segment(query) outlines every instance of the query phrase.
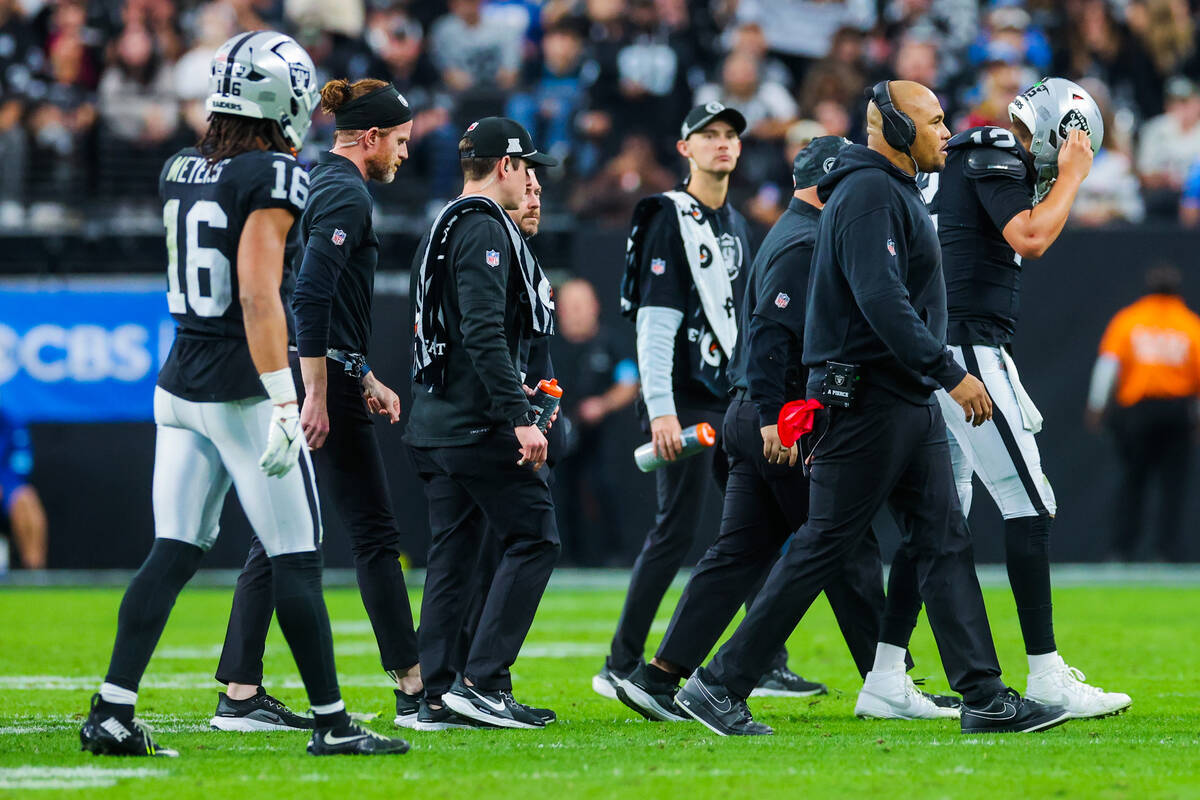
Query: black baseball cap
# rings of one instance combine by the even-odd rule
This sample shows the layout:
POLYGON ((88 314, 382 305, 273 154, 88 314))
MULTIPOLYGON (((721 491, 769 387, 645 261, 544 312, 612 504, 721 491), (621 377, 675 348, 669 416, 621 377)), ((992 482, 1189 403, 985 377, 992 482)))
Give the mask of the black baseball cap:
POLYGON ((745 118, 739 111, 715 101, 694 107, 687 115, 681 126, 681 139, 685 140, 691 135, 716 120, 721 119, 727 121, 739 135, 744 132, 747 126, 745 118))
POLYGON ((843 137, 828 135, 815 138, 797 154, 793 162, 793 175, 795 188, 801 189, 813 186, 832 169, 834 163, 844 148, 852 143, 843 137))
POLYGON ((465 151, 460 151, 460 158, 500 158, 504 156, 519 157, 537 165, 551 167, 558 165, 557 160, 536 150, 529 133, 520 123, 506 117, 486 117, 470 124, 464 133, 463 137, 470 137, 473 147, 465 151))

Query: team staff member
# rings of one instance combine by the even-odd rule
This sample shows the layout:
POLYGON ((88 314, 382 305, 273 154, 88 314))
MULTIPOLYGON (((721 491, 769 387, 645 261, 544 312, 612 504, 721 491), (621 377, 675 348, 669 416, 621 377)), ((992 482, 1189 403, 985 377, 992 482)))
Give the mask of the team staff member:
MULTIPOLYGON (((797 461, 798 446, 783 447, 776 424, 783 404, 804 397, 806 373, 801 360, 804 319, 804 298, 821 205, 815 183, 829 170, 848 141, 837 136, 815 138, 794 160, 793 174, 796 191, 787 209, 766 237, 750 269, 740 327, 744 334, 735 347, 728 369, 734 397, 725 416, 723 443, 730 462, 720 534, 692 573, 655 658, 618 683, 617 696, 625 703, 651 719, 678 719, 683 712, 673 702, 679 678, 691 674, 709 652, 748 595, 767 572, 787 538, 807 520, 808 481, 797 461)), ((871 667, 884 601, 880 553, 872 532, 825 590, 860 673, 865 674, 871 667)), ((913 687, 913 716, 957 716, 955 709, 941 709, 913 687)), ((815 683, 812 695, 825 690, 815 683)))
POLYGON ((491 726, 522 728, 544 728, 543 719, 513 698, 510 670, 531 624, 560 548, 546 473, 538 471, 547 458, 547 444, 523 386, 520 357, 524 340, 553 332, 551 289, 536 262, 526 256, 522 235, 507 213, 521 205, 531 165, 554 166, 555 160, 537 152, 525 128, 507 118, 489 117, 469 125, 458 146, 464 181, 463 195, 443 208, 419 246, 412 269, 414 401, 405 436, 428 501, 432 534, 422 607, 419 645, 427 702, 491 726), (501 542, 503 552, 462 671, 456 678, 452 664, 469 606, 478 585, 473 577, 488 527, 501 542))
POLYGON ((17 548, 22 566, 33 571, 46 568, 47 542, 47 521, 44 507, 36 490, 28 481, 33 465, 32 441, 27 427, 16 422, 0 407, 0 510, 6 516, 12 539, 17 548))
MULTIPOLYGON (((645 412, 656 453, 673 462, 682 446, 681 429, 705 421, 719 432, 730 389, 726 368, 738 335, 737 316, 743 297, 750 250, 746 221, 726 200, 730 176, 736 167, 746 123, 742 113, 715 102, 693 108, 683 121, 677 151, 689 161, 689 175, 682 189, 646 198, 635 207, 622 288, 622 312, 636 320, 638 362, 645 412)), ((593 690, 615 700, 617 681, 628 677, 642 660, 647 635, 659 606, 693 542, 705 496, 712 490, 714 470, 723 483, 724 457, 719 441, 711 456, 697 456, 656 470, 657 509, 655 522, 634 565, 624 607, 603 669, 593 677, 593 690)), ((781 692, 810 686, 779 686, 781 692)))
MULTIPOLYGON (((390 183, 406 157, 413 116, 407 101, 391 84, 367 78, 353 83, 331 80, 321 90, 321 108, 335 117, 337 131, 332 149, 322 154, 312 172, 308 202, 300 221, 301 242, 305 249, 293 297, 297 350, 289 358, 302 403, 301 424, 311 449, 322 498, 342 515, 350 537, 361 596, 378 642, 383 667, 396 682, 396 724, 415 722, 421 687, 416 636, 399 555, 401 537, 391 507, 383 461, 370 416, 373 412, 398 422, 401 407, 397 395, 377 378, 365 361, 370 341, 373 280, 379 257, 379 242, 372 225, 373 201, 366 182, 390 183)), ((267 730, 311 727, 310 719, 294 714, 261 687, 265 641, 273 609, 270 561, 255 538, 236 588, 226 638, 216 678, 229 686, 220 696, 212 727, 223 730, 267 730)))
POLYGON ((1121 464, 1118 489, 1114 495, 1112 554, 1120 560, 1131 561, 1145 526, 1144 507, 1148 483, 1153 479, 1160 483, 1162 498, 1162 518, 1158 528, 1158 549, 1165 561, 1183 562, 1186 552, 1180 522, 1189 475, 1200 391, 1200 319, 1181 298, 1182 274, 1175 266, 1152 267, 1145 277, 1149 294, 1118 312, 1108 324, 1100 344, 1100 354, 1093 371, 1088 403, 1088 426, 1098 432, 1102 418, 1107 412, 1121 464))
MULTIPOLYGON (((1106 716, 1129 706, 1129 695, 1102 691, 1083 682, 1083 676, 1059 655, 1054 632, 1050 566, 1050 531, 1057 509, 1053 490, 1043 470, 1035 435, 1042 429, 1041 417, 1022 384, 1010 349, 1017 322, 1023 259, 1040 257, 1063 230, 1074 199, 1104 136, 1098 107, 1082 87, 1060 78, 1047 78, 1016 97, 1010 105, 1011 128, 979 127, 957 134, 947 145, 946 169, 929 182, 936 189, 929 208, 935 214, 946 278, 948 314, 947 341, 957 362, 984 383, 994 404, 993 419, 975 428, 958 416, 956 401, 943 391, 936 394, 947 422, 953 472, 963 514, 970 512, 973 476, 977 473, 1004 518, 1006 565, 1029 664, 1026 697, 1061 706, 1077 718, 1106 716)), ((880 647, 879 668, 866 677, 859 704, 891 706, 904 700, 895 691, 902 674, 901 661, 920 609, 914 554, 903 549, 894 558, 880 647)))
POLYGON ((949 135, 937 97, 920 83, 884 81, 874 87, 868 109, 868 147, 847 147, 834 170, 818 183, 819 197, 826 203, 819 224, 807 302, 803 363, 809 368, 808 393, 829 403, 850 394, 848 405, 823 412, 811 449, 810 515, 772 571, 744 621, 707 666, 700 668, 678 693, 675 702, 718 734, 763 735, 773 730, 753 720, 744 701, 774 652, 859 542, 886 501, 907 518, 901 536, 917 555, 921 588, 951 686, 963 696, 961 724, 964 732, 1028 731, 1050 727, 1067 719, 1067 711, 1025 700, 1003 685, 973 561, 970 537, 954 493, 944 419, 932 395, 939 385, 948 388, 965 415, 980 425, 991 416, 991 403, 981 382, 956 363, 943 341, 946 318, 945 292, 937 237, 916 183, 915 172, 941 170, 949 135))

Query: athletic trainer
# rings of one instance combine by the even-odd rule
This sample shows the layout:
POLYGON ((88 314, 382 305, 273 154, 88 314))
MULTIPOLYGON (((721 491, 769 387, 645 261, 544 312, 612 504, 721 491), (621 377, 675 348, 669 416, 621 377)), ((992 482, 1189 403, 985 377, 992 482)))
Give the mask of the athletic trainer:
POLYGON ((1003 685, 974 565, 971 541, 954 491, 944 419, 932 393, 941 385, 959 405, 955 412, 979 426, 991 417, 992 405, 983 384, 957 364, 945 344, 945 291, 937 236, 915 181, 917 171, 941 171, 949 135, 937 96, 916 82, 883 82, 871 89, 868 110, 868 146, 849 146, 817 187, 825 205, 819 224, 807 300, 803 362, 809 369, 808 396, 825 404, 806 449, 812 464, 808 520, 773 569, 744 621, 707 666, 698 670, 676 696, 676 704, 719 734, 760 735, 774 732, 752 718, 745 701, 766 664, 862 538, 885 501, 904 517, 902 540, 917 555, 920 583, 950 685, 963 696, 961 727, 964 732, 1028 731, 1054 726, 1068 719, 1066 710, 1025 700, 1003 685))
MULTIPOLYGON (((310 195, 299 225, 303 255, 292 301, 298 346, 289 358, 301 405, 301 425, 311 450, 322 499, 340 513, 350 538, 361 596, 377 640, 383 668, 397 684, 395 725, 413 725, 422 688, 416 638, 400 557, 400 531, 393 514, 382 457, 371 418, 372 413, 399 421, 401 403, 395 392, 381 382, 366 361, 371 337, 373 282, 379 258, 379 241, 372 224, 373 201, 366 182, 390 183, 406 157, 413 115, 407 100, 390 84, 373 78, 353 82, 330 80, 321 90, 321 109, 334 116, 337 129, 332 149, 322 154, 311 173, 310 195)), ((255 538, 235 591, 229 624, 216 678, 229 686, 220 694, 212 728, 237 731, 312 728, 311 719, 293 713, 262 688, 264 645, 273 609, 270 562, 260 542, 255 538)))
POLYGON ((351 721, 339 692, 329 620, 321 589, 321 521, 311 463, 301 430, 296 390, 287 361, 287 319, 280 290, 291 232, 309 197, 309 177, 290 154, 302 145, 317 98, 313 60, 294 40, 282 34, 262 31, 235 36, 217 50, 211 65, 208 130, 196 148, 187 148, 169 159, 159 176, 167 249, 167 304, 179 330, 158 378, 154 400, 157 435, 153 492, 156 538, 147 559, 132 580, 121 603, 116 640, 107 674, 79 735, 84 749, 97 754, 148 756, 179 755, 156 745, 145 726, 133 717, 139 684, 177 597, 218 535, 218 519, 231 482, 270 561, 275 609, 309 696, 316 727, 307 749, 313 755, 404 753, 408 743, 376 734, 351 721))
MULTIPOLYGON (((1050 529, 1057 509, 1054 493, 1043 471, 1035 436, 1042 429, 1042 417, 1022 384, 1011 351, 1018 316, 1023 259, 1041 257, 1062 231, 1077 191, 1103 139, 1103 122, 1097 105, 1081 86, 1060 78, 1048 78, 1028 89, 1010 103, 1011 128, 981 127, 962 132, 949 141, 945 171, 931 176, 925 192, 937 225, 947 285, 948 315, 947 339, 956 362, 984 383, 993 402, 993 419, 974 428, 954 412, 958 405, 944 390, 936 393, 947 422, 955 483, 964 515, 970 512, 973 475, 978 475, 1004 518, 1006 564, 1028 659, 1027 698, 1066 708, 1073 718, 1101 717, 1122 711, 1132 703, 1129 695, 1103 691, 1084 682, 1084 677, 1058 654, 1053 622, 1050 570, 1050 529)), ((882 669, 866 677, 859 703, 893 705, 903 700, 891 689, 920 608, 914 553, 904 548, 896 555, 889 580, 888 607, 879 649, 891 652, 882 669)))

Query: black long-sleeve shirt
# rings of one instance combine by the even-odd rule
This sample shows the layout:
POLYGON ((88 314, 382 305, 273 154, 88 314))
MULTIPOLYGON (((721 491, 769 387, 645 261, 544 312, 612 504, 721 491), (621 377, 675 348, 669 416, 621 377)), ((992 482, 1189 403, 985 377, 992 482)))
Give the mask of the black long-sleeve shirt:
POLYGON ((297 330, 297 348, 301 357, 323 357, 330 348, 367 355, 371 335, 373 284, 379 256, 379 245, 372 223, 373 201, 358 167, 347 158, 324 151, 310 174, 310 198, 301 219, 300 234, 304 250, 292 302, 297 330))
POLYGON ((860 364, 863 384, 880 387, 910 402, 927 405, 938 386, 951 390, 966 376, 945 345, 947 317, 946 293, 938 237, 914 179, 893 165, 882 155, 858 144, 842 150, 837 167, 820 180, 817 193, 825 204, 819 224, 807 302, 803 362, 810 368, 809 393, 816 394, 824 377, 826 361, 860 364))

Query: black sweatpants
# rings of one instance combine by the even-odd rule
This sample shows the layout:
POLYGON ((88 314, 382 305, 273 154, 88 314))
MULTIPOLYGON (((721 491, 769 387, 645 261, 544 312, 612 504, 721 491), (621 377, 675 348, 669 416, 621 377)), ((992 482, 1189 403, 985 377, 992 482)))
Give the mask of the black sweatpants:
MULTIPOLYGON (((624 606, 612 642, 607 664, 609 668, 621 673, 632 671, 643 658, 646 640, 660 604, 693 544, 706 497, 715 488, 723 490, 727 466, 722 440, 723 414, 714 411, 679 408, 677 414, 682 428, 708 421, 717 433, 717 442, 710 453, 703 453, 660 468, 655 473, 657 493, 657 509, 655 521, 633 566, 624 606)), ((781 649, 774 657, 771 667, 786 666, 788 654, 781 649)), ((744 593, 739 603, 747 599, 744 593)))
MULTIPOLYGON (((756 590, 779 556, 785 541, 808 520, 809 484, 800 464, 793 466, 769 464, 763 456, 763 444, 756 405, 736 398, 726 412, 723 429, 723 444, 730 463, 720 533, 692 573, 656 657, 681 667, 683 674, 689 674, 701 664, 747 597, 756 590)), ((849 553, 824 589, 859 672, 865 676, 872 666, 885 602, 881 558, 874 533, 869 527, 854 550, 849 553)))
POLYGON ((1161 500, 1161 515, 1157 530, 1157 551, 1164 560, 1182 562, 1187 554, 1180 524, 1189 474, 1194 431, 1193 398, 1146 399, 1130 407, 1115 409, 1110 420, 1120 461, 1119 484, 1114 495, 1112 550, 1123 560, 1132 560, 1146 525, 1146 498, 1151 481, 1157 482, 1161 500))
POLYGON ((420 661, 427 697, 438 698, 449 689, 455 677, 456 653, 472 601, 481 593, 479 563, 487 535, 498 538, 502 553, 483 604, 477 628, 468 650, 462 675, 486 692, 512 688, 509 667, 517 659, 560 551, 554 508, 544 471, 535 472, 527 466, 518 466, 519 444, 511 430, 493 430, 475 444, 455 447, 409 448, 428 501, 432 537, 429 551, 419 633, 420 661))
MULTIPOLYGON (((322 503, 335 508, 348 528, 360 593, 378 643, 383 670, 403 672, 418 663, 417 640, 402 568, 400 564, 400 533, 391 508, 385 469, 372 421, 363 398, 360 380, 347 375, 341 363, 327 358, 327 406, 331 429, 324 445, 311 453, 322 503)), ((270 560, 256 537, 237 582, 227 633, 216 676, 223 683, 261 684, 265 641, 274 607, 270 560)), ((305 398, 297 354, 290 355, 300 402, 305 398)))
POLYGON ((855 409, 824 411, 817 423, 816 450, 811 477, 809 521, 794 535, 790 547, 771 570, 762 591, 743 622, 712 660, 711 677, 742 698, 749 695, 777 647, 788 638, 814 600, 860 545, 879 509, 888 501, 908 522, 901 528, 905 546, 917 555, 920 587, 950 685, 970 703, 980 702, 1004 688, 974 565, 971 540, 955 493, 944 420, 937 404, 913 405, 877 389, 862 391, 855 409))

